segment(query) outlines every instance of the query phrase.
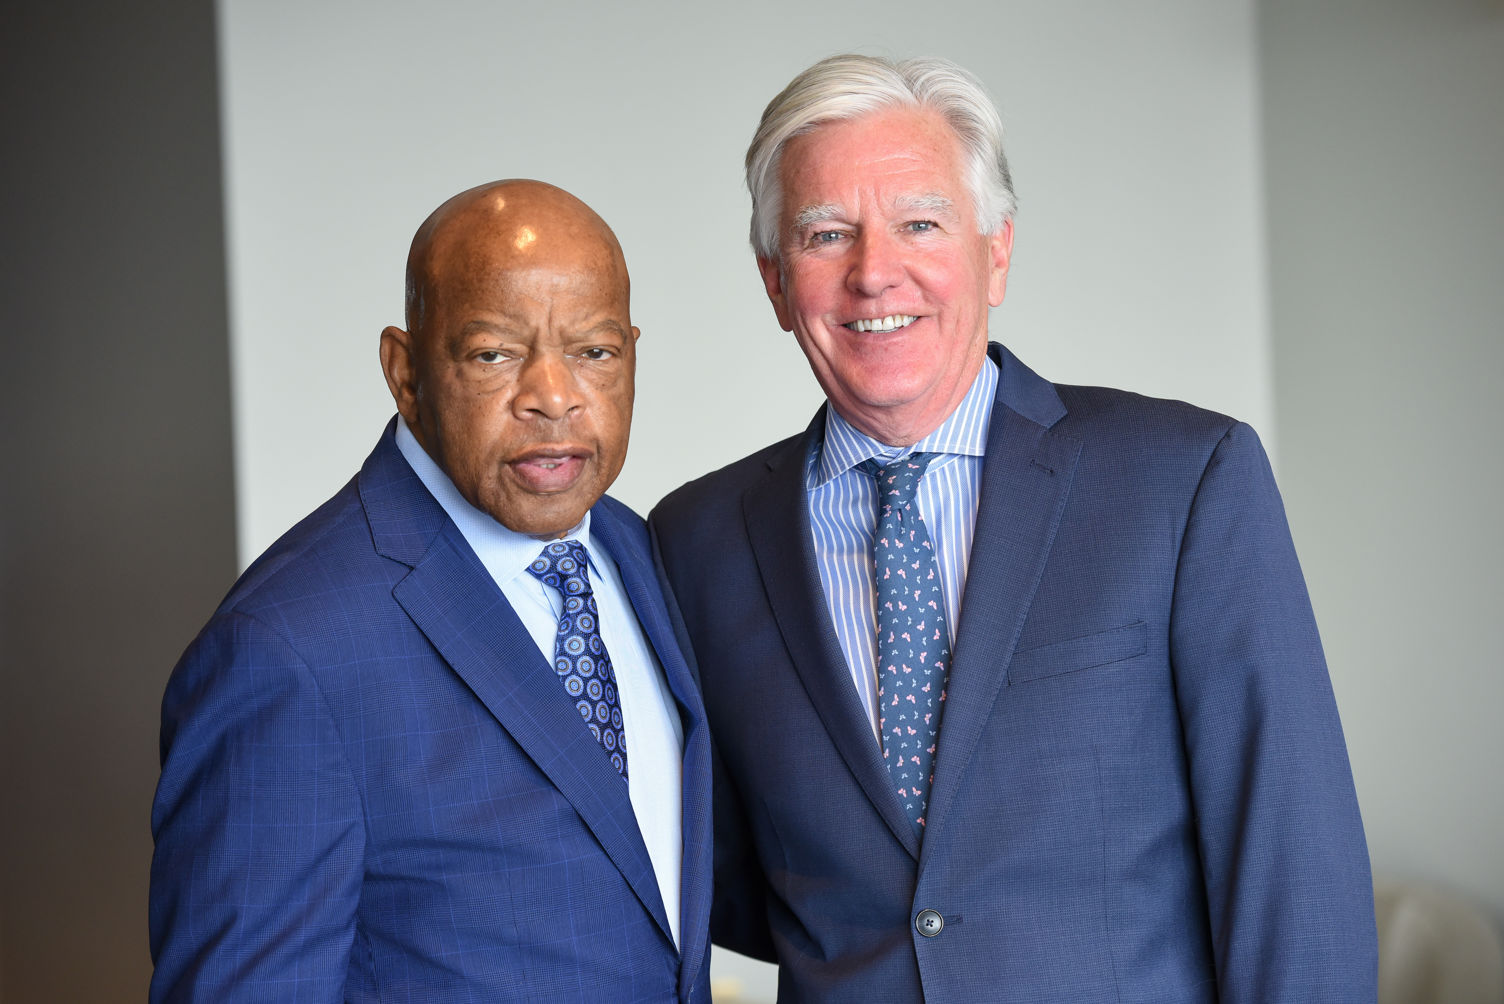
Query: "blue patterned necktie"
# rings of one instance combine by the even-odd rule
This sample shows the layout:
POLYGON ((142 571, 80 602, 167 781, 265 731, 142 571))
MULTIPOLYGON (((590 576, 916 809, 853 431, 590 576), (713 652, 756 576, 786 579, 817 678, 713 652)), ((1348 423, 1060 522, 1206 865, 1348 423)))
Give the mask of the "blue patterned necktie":
POLYGON ((598 608, 587 575, 588 559, 584 546, 574 539, 550 542, 528 567, 528 571, 545 584, 559 591, 564 600, 555 642, 554 670, 584 721, 624 780, 628 778, 626 745, 614 671, 599 631, 598 608))
POLYGON ((950 647, 939 569, 933 545, 915 502, 919 481, 935 454, 919 453, 880 466, 875 460, 865 461, 859 468, 874 478, 878 494, 879 510, 874 547, 879 722, 885 760, 893 782, 917 833, 923 833, 950 656, 950 647))

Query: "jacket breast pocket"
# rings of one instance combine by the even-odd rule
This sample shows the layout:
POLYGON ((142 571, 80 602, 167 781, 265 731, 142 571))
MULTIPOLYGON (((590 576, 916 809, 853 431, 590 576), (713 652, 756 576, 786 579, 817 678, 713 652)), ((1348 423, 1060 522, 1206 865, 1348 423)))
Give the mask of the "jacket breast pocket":
POLYGON ((1140 621, 1096 633, 1032 648, 1015 654, 1008 672, 1009 685, 1106 666, 1140 656, 1147 652, 1147 625, 1140 621))

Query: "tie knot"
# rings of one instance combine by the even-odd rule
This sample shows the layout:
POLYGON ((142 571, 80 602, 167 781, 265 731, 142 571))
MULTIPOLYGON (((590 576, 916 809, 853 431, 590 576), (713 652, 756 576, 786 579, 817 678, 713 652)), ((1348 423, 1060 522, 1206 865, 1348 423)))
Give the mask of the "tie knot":
POLYGON ((587 550, 578 540, 569 539, 550 542, 528 566, 528 571, 543 583, 556 589, 564 596, 587 594, 592 591, 586 573, 588 566, 587 550))
POLYGON ((865 460, 858 468, 874 478, 880 503, 885 506, 904 507, 912 503, 916 495, 919 482, 929 464, 937 455, 933 453, 915 453, 882 466, 874 459, 865 460))

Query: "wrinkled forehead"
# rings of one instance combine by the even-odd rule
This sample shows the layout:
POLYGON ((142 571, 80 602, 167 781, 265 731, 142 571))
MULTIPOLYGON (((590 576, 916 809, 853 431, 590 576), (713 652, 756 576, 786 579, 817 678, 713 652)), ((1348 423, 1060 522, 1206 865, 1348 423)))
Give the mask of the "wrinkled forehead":
POLYGON ((947 223, 969 221, 975 214, 958 143, 947 122, 926 110, 899 108, 829 123, 792 141, 780 169, 782 187, 779 211, 780 241, 800 240, 812 229, 827 223, 873 221, 873 212, 882 218, 918 214, 947 223))

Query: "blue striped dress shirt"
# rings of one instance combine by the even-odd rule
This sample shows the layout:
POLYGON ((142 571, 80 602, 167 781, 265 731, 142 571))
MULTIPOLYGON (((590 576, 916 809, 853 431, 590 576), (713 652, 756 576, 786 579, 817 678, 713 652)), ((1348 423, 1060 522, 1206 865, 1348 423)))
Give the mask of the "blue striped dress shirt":
POLYGON ((805 475, 815 556, 836 634, 858 695, 867 711, 875 739, 878 735, 875 597, 872 548, 879 504, 873 478, 854 468, 871 458, 883 465, 914 452, 938 453, 920 481, 916 502, 936 549, 950 635, 954 645, 975 527, 986 441, 999 372, 989 356, 959 406, 944 422, 912 447, 892 447, 862 434, 829 407, 823 444, 810 456, 805 475))

